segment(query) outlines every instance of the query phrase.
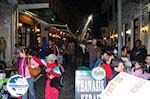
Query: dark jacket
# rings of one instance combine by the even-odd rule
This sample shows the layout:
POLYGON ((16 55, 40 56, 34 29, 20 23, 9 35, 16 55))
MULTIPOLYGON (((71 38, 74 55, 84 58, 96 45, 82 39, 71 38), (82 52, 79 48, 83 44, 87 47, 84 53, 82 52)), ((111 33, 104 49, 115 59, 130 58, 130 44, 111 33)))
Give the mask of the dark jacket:
POLYGON ((112 79, 120 73, 114 70, 112 72, 112 79))
POLYGON ((75 49, 75 54, 76 52, 75 56, 78 57, 82 57, 83 56, 83 52, 81 47, 78 45, 77 45, 75 49))
POLYGON ((130 55, 131 61, 140 60, 143 62, 145 62, 145 60, 147 53, 147 48, 146 50, 145 46, 142 46, 138 48, 134 47, 132 50, 130 55))
POLYGON ((150 66, 146 66, 148 65, 146 64, 145 68, 144 68, 147 73, 150 73, 150 66))

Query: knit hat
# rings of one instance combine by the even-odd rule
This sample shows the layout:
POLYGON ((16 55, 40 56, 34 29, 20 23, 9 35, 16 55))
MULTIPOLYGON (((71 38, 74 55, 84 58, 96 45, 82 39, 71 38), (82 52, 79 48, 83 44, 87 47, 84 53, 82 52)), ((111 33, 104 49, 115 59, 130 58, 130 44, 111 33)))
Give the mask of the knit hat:
POLYGON ((51 61, 53 60, 54 62, 57 58, 55 54, 51 54, 47 56, 46 59, 46 60, 51 61))

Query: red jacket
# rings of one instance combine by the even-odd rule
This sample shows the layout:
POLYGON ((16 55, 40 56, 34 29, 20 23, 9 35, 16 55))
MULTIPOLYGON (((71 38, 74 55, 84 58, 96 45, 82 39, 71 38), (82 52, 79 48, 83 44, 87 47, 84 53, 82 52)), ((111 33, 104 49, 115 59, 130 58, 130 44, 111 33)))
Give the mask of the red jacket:
MULTIPOLYGON (((52 75, 55 77, 59 77, 60 75, 56 73, 52 70, 49 72, 47 72, 47 76, 52 75)), ((47 63, 47 68, 49 68, 53 69, 58 66, 56 63, 52 63, 52 64, 47 63)))
POLYGON ((112 78, 112 70, 110 64, 103 64, 102 66, 106 73, 106 77, 108 80, 109 82, 112 78))
MULTIPOLYGON (((47 78, 48 76, 49 75, 53 75, 55 77, 59 77, 60 75, 54 72, 53 69, 58 66, 56 63, 48 64, 50 63, 46 62, 47 66, 47 68, 51 68, 52 70, 49 72, 47 72, 47 78)), ((39 58, 35 57, 32 58, 39 64, 42 64, 41 60, 39 58)))

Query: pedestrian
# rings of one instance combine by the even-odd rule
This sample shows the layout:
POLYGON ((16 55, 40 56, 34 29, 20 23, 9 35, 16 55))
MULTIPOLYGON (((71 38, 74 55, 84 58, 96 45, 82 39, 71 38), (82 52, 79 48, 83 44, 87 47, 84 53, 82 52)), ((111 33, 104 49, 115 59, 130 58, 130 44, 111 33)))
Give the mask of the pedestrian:
POLYGON ((134 64, 134 66, 131 71, 131 74, 138 77, 148 80, 150 79, 150 73, 147 73, 144 68, 145 67, 143 61, 139 60, 136 60, 134 64))
POLYGON ((147 54, 147 50, 143 44, 142 46, 142 41, 138 39, 139 40, 136 40, 135 44, 131 52, 130 57, 132 62, 134 62, 136 60, 142 60, 140 61, 145 62, 145 59, 147 54))
POLYGON ((98 56, 99 48, 97 46, 97 41, 94 37, 92 40, 92 44, 90 44, 88 49, 89 53, 89 67, 91 70, 94 66, 96 62, 98 57, 96 56, 98 56))
POLYGON ((145 63, 146 61, 145 68, 146 72, 150 73, 150 55, 147 55, 146 58, 145 63))
POLYGON ((42 39, 42 43, 40 48, 40 52, 39 55, 40 53, 40 58, 45 59, 46 55, 46 51, 47 45, 46 37, 43 37, 42 39))
POLYGON ((20 46, 17 44, 15 44, 15 47, 13 51, 13 57, 12 64, 15 65, 16 65, 18 60, 19 60, 19 56, 20 46))
POLYGON ((128 51, 126 47, 124 47, 126 46, 122 47, 122 57, 121 58, 124 63, 126 69, 130 69, 132 65, 130 59, 128 51))
POLYGON ((0 69, 3 70, 4 73, 7 66, 5 61, 1 60, 0 61, 0 69))
POLYGON ((29 94, 28 93, 28 92, 22 96, 22 99, 36 99, 35 98, 34 81, 36 80, 34 80, 35 78, 31 76, 29 69, 28 65, 29 67, 29 61, 30 61, 33 67, 34 69, 34 67, 38 67, 40 65, 34 61, 34 62, 30 60, 32 60, 32 56, 28 55, 28 53, 23 50, 25 49, 20 49, 19 54, 20 60, 19 58, 18 62, 19 60, 17 68, 18 66, 19 70, 18 68, 19 71, 19 74, 26 78, 29 85, 29 94), (27 97, 29 96, 29 98, 27 97))
POLYGON ((62 74, 60 68, 60 66, 61 64, 58 65, 56 62, 57 57, 56 56, 55 54, 51 54, 47 56, 45 60, 43 59, 37 58, 35 55, 33 58, 38 64, 43 65, 46 67, 46 77, 47 79, 45 87, 45 99, 58 99, 59 95, 59 88, 63 86, 60 84, 60 79, 58 78, 61 78, 62 74))
POLYGON ((115 58, 113 59, 112 60, 110 64, 112 69, 112 78, 113 78, 121 72, 123 72, 125 67, 123 61, 121 59, 115 58))
POLYGON ((102 69, 103 67, 106 73, 106 82, 108 83, 112 78, 112 69, 110 65, 111 61, 114 57, 115 56, 113 56, 111 51, 107 51, 107 50, 103 52, 102 55, 103 64, 102 65, 102 69))
POLYGON ((86 53, 87 45, 86 47, 85 41, 82 41, 80 45, 80 46, 82 49, 83 54, 82 57, 82 65, 85 65, 85 61, 86 53))
POLYGON ((94 67, 101 66, 103 63, 102 56, 101 58, 102 50, 103 49, 99 50, 98 54, 97 55, 97 60, 94 65, 94 67))
POLYGON ((51 54, 47 56, 46 59, 46 63, 47 67, 46 72, 47 79, 45 89, 45 99, 58 99, 59 95, 59 90, 55 87, 52 86, 51 83, 52 85, 52 80, 57 77, 61 76, 61 73, 56 73, 53 69, 58 67, 58 65, 56 63, 56 55, 55 54, 51 54))
POLYGON ((5 51, 6 51, 6 46, 7 46, 6 40, 4 39, 4 37, 0 37, 0 58, 1 58, 1 60, 5 60, 5 51), (1 57, 1 56, 3 56, 1 57), (3 57, 3 58, 2 58, 3 57))
POLYGON ((75 43, 72 41, 71 40, 67 46, 67 52, 66 50, 67 54, 67 58, 68 64, 73 64, 75 60, 75 43))
POLYGON ((58 48, 56 44, 51 40, 50 41, 49 39, 48 44, 46 51, 46 56, 50 55, 51 54, 55 54, 57 57, 58 53, 58 49, 57 51, 58 48))
POLYGON ((80 46, 80 42, 78 41, 75 48, 75 53, 76 61, 76 65, 77 67, 82 65, 83 53, 82 47, 80 46))

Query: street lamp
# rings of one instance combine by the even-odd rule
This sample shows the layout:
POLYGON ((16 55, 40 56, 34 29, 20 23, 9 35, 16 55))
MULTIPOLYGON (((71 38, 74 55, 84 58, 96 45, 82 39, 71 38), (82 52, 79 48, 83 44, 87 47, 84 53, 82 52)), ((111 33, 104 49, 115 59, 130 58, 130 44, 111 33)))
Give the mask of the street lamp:
POLYGON ((126 31, 126 34, 131 35, 131 29, 130 29, 126 31))
POLYGON ((145 33, 146 32, 148 32, 148 26, 142 26, 141 29, 141 31, 145 33))
POLYGON ((19 23, 18 26, 21 27, 24 25, 21 23, 19 23))
POLYGON ((40 32, 40 28, 39 30, 37 27, 36 32, 40 32))
POLYGON ((94 15, 90 15, 88 18, 88 21, 92 20, 93 16, 94 15))
POLYGON ((93 15, 90 15, 88 18, 86 23, 82 31, 81 38, 81 40, 83 40, 86 34, 87 30, 87 28, 90 22, 93 18, 93 15))

